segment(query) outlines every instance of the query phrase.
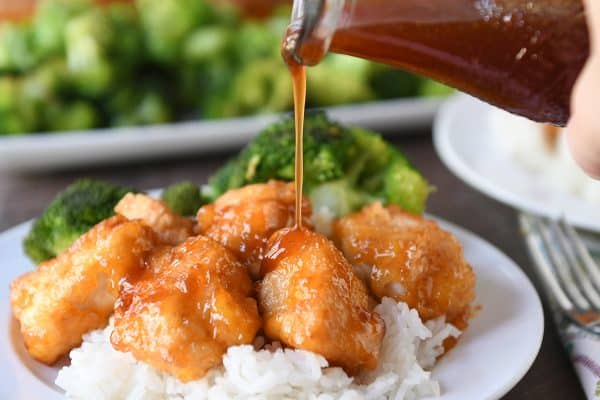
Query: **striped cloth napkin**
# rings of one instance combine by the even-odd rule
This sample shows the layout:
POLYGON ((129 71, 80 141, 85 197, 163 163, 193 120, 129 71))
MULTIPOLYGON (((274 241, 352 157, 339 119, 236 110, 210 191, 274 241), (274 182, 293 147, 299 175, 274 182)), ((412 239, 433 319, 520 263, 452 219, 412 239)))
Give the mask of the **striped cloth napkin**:
POLYGON ((573 323, 563 315, 557 316, 559 329, 561 337, 581 382, 584 391, 588 399, 593 400, 600 400, 600 335, 591 332, 580 326, 573 323))

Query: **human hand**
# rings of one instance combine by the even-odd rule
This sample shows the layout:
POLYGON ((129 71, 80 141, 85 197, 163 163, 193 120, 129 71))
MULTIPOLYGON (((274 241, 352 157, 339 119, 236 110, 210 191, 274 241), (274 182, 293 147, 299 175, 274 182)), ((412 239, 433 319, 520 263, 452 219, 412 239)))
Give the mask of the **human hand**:
POLYGON ((592 177, 600 180, 600 0, 585 0, 588 19, 588 25, 590 30, 591 48, 590 57, 575 86, 571 103, 572 115, 567 128, 567 140, 573 157, 586 173, 592 177))

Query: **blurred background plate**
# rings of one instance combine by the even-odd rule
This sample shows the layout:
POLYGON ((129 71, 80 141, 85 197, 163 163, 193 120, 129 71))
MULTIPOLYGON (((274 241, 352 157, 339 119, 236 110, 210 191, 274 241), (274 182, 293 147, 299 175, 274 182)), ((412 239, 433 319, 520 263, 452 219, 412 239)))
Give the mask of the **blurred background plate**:
POLYGON ((536 214, 552 217, 563 216, 574 225, 580 228, 600 232, 600 214, 597 209, 600 202, 600 184, 586 177, 570 159, 560 130, 547 131, 545 127, 507 113, 466 95, 456 95, 441 108, 434 124, 434 142, 438 155, 450 170, 469 185, 489 196, 510 206, 536 214), (552 140, 545 137, 547 133, 558 136, 552 140))
MULTIPOLYGON (((293 109, 292 87, 289 70, 281 58, 281 38, 290 20, 291 2, 287 0, 24 0, 22 4, 6 7, 0 2, 0 169, 18 171, 45 171, 52 169, 127 162, 228 150, 240 146, 280 115, 293 109)), ((448 87, 404 71, 358 58, 329 53, 319 65, 311 68, 307 78, 307 108, 331 108, 332 117, 348 124, 358 124, 380 130, 429 126, 439 103, 439 98, 452 92, 448 87)))
MULTIPOLYGON (((241 147, 258 132, 281 115, 272 115, 213 120, 204 120, 158 125, 101 129, 71 132, 55 132, 51 134, 37 134, 21 136, 8 136, 0 139, 0 170, 17 172, 31 172, 72 167, 79 167, 136 161, 148 159, 212 153, 241 147)), ((353 105, 326 108, 332 118, 346 124, 359 125, 379 131, 414 134, 416 128, 429 127, 442 101, 438 98, 408 98, 404 99, 382 101, 353 105)))

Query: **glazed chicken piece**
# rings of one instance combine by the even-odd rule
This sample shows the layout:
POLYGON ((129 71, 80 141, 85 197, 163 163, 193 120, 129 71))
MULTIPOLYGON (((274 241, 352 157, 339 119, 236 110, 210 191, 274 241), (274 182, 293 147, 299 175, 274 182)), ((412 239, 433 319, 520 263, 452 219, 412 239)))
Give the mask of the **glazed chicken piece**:
POLYGON ((52 364, 69 351, 81 343, 82 335, 91 330, 105 327, 118 297, 119 281, 130 274, 138 274, 143 267, 145 255, 154 247, 158 239, 152 230, 138 221, 130 221, 121 216, 115 216, 98 224, 74 243, 67 251, 56 258, 41 264, 37 269, 18 278, 11 284, 11 302, 14 315, 19 322, 25 345, 32 357, 47 364, 52 364))
MULTIPOLYGON (((265 184, 255 184, 246 186, 242 188, 228 191, 213 203, 203 207, 197 213, 198 228, 201 233, 219 242, 234 252, 249 269, 252 277, 257 278, 266 243, 271 235, 279 229, 292 226, 294 222, 295 198, 295 188, 293 183, 286 183, 272 180, 265 184)), ((307 226, 311 211, 309 200, 304 197, 302 206, 303 222, 307 226)))
POLYGON ((388 297, 407 303, 409 307, 416 309, 423 320, 427 320, 442 316, 460 329, 465 329, 471 312, 471 304, 474 299, 475 276, 469 264, 465 261, 461 245, 453 235, 441 229, 436 222, 406 212, 395 206, 383 207, 379 204, 374 204, 356 213, 337 220, 333 228, 333 239, 349 261, 357 268, 367 270, 366 279, 374 295, 379 298, 388 297))
POLYGON ((333 365, 342 366, 349 374, 356 374, 364 369, 371 370, 376 368, 385 328, 382 318, 372 310, 366 287, 354 274, 352 268, 332 242, 321 235, 305 229, 300 230, 289 228, 276 232, 268 243, 268 250, 262 264, 261 273, 264 277, 259 286, 259 305, 263 314, 265 335, 273 340, 278 340, 292 347, 312 351, 322 355, 333 365))
POLYGON ((181 216, 173 212, 165 202, 151 197, 144 194, 138 194, 128 193, 119 202, 115 207, 115 212, 131 220, 139 219, 154 230, 159 236, 163 242, 173 245, 177 245, 189 237, 193 235, 194 225, 192 220, 181 216))
POLYGON ((172 374, 184 382, 200 378, 211 368, 220 364, 223 356, 229 346, 252 343, 261 324, 255 300, 251 297, 253 286, 246 269, 228 249, 209 238, 198 236, 188 239, 177 247, 168 250, 158 249, 156 256, 149 259, 149 267, 143 277, 133 284, 124 282, 120 299, 116 307, 111 341, 115 349, 133 354, 136 359, 143 361, 162 371, 172 374))

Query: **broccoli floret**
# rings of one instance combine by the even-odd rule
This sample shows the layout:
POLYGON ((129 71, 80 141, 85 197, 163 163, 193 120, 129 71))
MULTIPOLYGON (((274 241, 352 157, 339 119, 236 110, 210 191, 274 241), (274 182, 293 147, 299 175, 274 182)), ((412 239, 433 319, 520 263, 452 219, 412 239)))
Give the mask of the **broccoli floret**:
POLYGON ((356 190, 353 186, 353 182, 345 179, 325 183, 314 188, 310 193, 311 202, 315 211, 319 211, 325 209, 335 216, 344 216, 360 208, 365 205, 378 200, 378 198, 360 190, 356 190))
POLYGON ((430 186, 425 182, 423 177, 415 169, 408 167, 406 163, 396 160, 389 165, 386 170, 383 179, 382 195, 389 203, 396 204, 409 211, 420 213, 424 210, 424 205, 431 190, 430 186))
POLYGON ((30 102, 28 90, 30 85, 26 84, 30 79, 26 78, 8 76, 0 77, 0 134, 20 134, 35 131, 39 126, 40 120, 38 107, 30 102))
MULTIPOLYGON (((238 156, 227 164, 210 179, 209 184, 212 193, 215 198, 230 189, 239 187, 252 183, 265 182, 271 179, 290 181, 294 179, 294 163, 295 147, 294 124, 293 119, 287 118, 264 129, 238 156)), ((351 155, 346 152, 352 152, 352 139, 344 133, 344 129, 340 125, 330 122, 322 112, 314 115, 307 115, 304 127, 304 187, 310 189, 316 185, 343 177, 347 160, 351 155)))
POLYGON ((307 89, 310 94, 309 99, 312 104, 318 106, 327 106, 341 104, 354 103, 364 101, 373 100, 375 96, 373 91, 369 85, 369 70, 371 63, 363 59, 335 54, 330 54, 318 65, 312 69, 308 75, 307 89))
POLYGON ((88 11, 70 20, 65 29, 66 53, 67 64, 69 69, 71 83, 77 91, 88 96, 97 96, 107 92, 115 82, 116 67, 109 58, 109 50, 116 38, 112 30, 107 13, 103 9, 93 8, 88 11))
POLYGON ((387 99, 409 97, 414 97, 418 95, 423 81, 422 78, 412 73, 390 67, 386 65, 374 63, 369 63, 368 79, 371 87, 378 99, 387 99))
MULTIPOLYGON (((83 120, 80 118, 73 118, 74 114, 81 115, 81 106, 67 107, 61 99, 62 92, 67 85, 68 71, 63 59, 54 59, 43 64, 20 79, 20 92, 16 104, 15 113, 22 116, 29 124, 29 131, 35 130, 58 129, 54 127, 61 124, 63 129, 69 126, 73 129, 92 127, 89 124, 75 125, 71 123, 83 120)), ((96 111, 92 109, 87 114, 96 111)), ((83 119, 84 122, 90 119, 83 119)))
POLYGON ((182 45, 186 37, 197 27, 211 22, 216 19, 215 10, 206 1, 200 0, 136 0, 135 3, 140 16, 145 43, 150 55, 154 60, 168 65, 176 62, 180 54, 182 45))
POLYGON ((292 106, 292 85, 289 72, 280 59, 257 59, 245 65, 237 73, 225 90, 220 93, 214 94, 210 100, 204 106, 204 115, 210 118, 218 118, 245 115, 286 111, 290 110, 292 106))
MULTIPOLYGON (((306 116, 304 134, 304 189, 311 199, 315 210, 326 207, 337 216, 344 215, 374 201, 380 201, 386 204, 396 204, 411 212, 422 213, 430 189, 428 183, 399 150, 388 143, 378 134, 361 128, 347 128, 329 120, 323 113, 306 116)), ((209 180, 209 185, 202 192, 207 200, 213 200, 227 190, 252 183, 265 182, 271 179, 290 181, 294 179, 294 124, 291 118, 274 124, 262 131, 238 156, 231 160, 209 180)))
POLYGON ((426 79, 428 80, 424 80, 419 90, 419 95, 425 97, 441 97, 451 95, 454 91, 454 89, 442 83, 432 80, 426 79))
POLYGON ((42 0, 36 7, 36 11, 32 21, 33 37, 33 41, 37 52, 40 57, 55 56, 62 54, 64 50, 64 28, 68 21, 73 17, 89 8, 92 3, 90 0, 42 0))
POLYGON ((274 17, 265 22, 247 21, 241 24, 236 30, 236 39, 233 43, 233 49, 239 64, 243 65, 255 60, 274 59, 280 59, 280 53, 281 35, 289 22, 289 18, 284 18, 274 17))
POLYGON ((239 188, 247 183, 244 165, 242 160, 244 152, 236 158, 231 159, 210 178, 209 183, 201 188, 201 195, 204 202, 208 203, 213 201, 229 189, 239 188))
POLYGON ((166 188, 162 193, 161 197, 169 206, 174 212, 183 216, 191 216, 195 214, 203 203, 201 197, 199 187, 191 182, 187 181, 174 184, 166 188))
POLYGON ((166 123, 172 119, 172 113, 171 109, 157 88, 150 87, 146 88, 135 85, 135 86, 126 87, 115 94, 107 103, 107 108, 110 114, 111 119, 110 121, 112 126, 125 126, 166 123))
POLYGON ((59 96, 61 91, 66 85, 68 71, 64 60, 59 59, 55 59, 42 64, 30 73, 22 77, 22 93, 23 99, 29 106, 33 107, 42 108, 52 101, 53 98, 59 96))
POLYGON ((33 36, 30 26, 25 24, 17 24, 9 22, 0 23, 0 70, 5 71, 14 71, 23 72, 29 69, 35 65, 37 61, 32 38, 33 36))
POLYGON ((13 112, 8 112, 0 111, 0 135, 19 135, 27 133, 32 130, 31 125, 28 121, 21 116, 16 114, 13 112))
POLYGON ((357 155, 353 157, 353 164, 347 167, 342 179, 323 184, 308 192, 315 210, 325 207, 336 216, 343 216, 367 204, 378 201, 388 204, 398 205, 408 211, 419 213, 423 212, 426 200, 430 191, 429 185, 419 172, 411 165, 405 156, 387 142, 380 136, 368 130, 354 127, 348 129, 348 134, 354 139, 354 151, 357 155))
POLYGON ((107 49, 110 58, 118 61, 118 66, 121 73, 126 72, 131 73, 136 68, 141 66, 144 61, 144 43, 139 16, 135 7, 127 3, 118 2, 107 5, 101 6, 107 17, 107 23, 112 33, 112 40, 107 49))
POLYGON ((183 61, 193 63, 200 63, 209 62, 214 59, 227 57, 227 53, 230 49, 233 37, 233 32, 231 29, 221 26, 200 27, 190 34, 183 45, 183 61))
POLYGON ((93 7, 69 20, 65 27, 65 46, 67 63, 70 74, 70 82, 76 92, 87 97, 96 97, 111 93, 111 89, 122 83, 122 79, 133 71, 142 61, 143 41, 139 26, 138 17, 133 7, 128 4, 113 4, 101 7, 93 7))
POLYGON ((78 238, 99 222, 113 215, 113 210, 118 201, 127 193, 134 190, 95 180, 84 179, 74 183, 65 190, 57 195, 34 225, 24 241, 24 251, 34 262, 39 263, 56 256, 65 250, 78 238))
POLYGON ((20 82, 17 78, 9 76, 0 76, 0 111, 11 111, 16 107, 21 90, 20 82))
POLYGON ((45 107, 44 114, 46 125, 51 131, 66 131, 90 129, 98 126, 100 118, 96 109, 89 103, 81 100, 70 102, 52 102, 45 107))

